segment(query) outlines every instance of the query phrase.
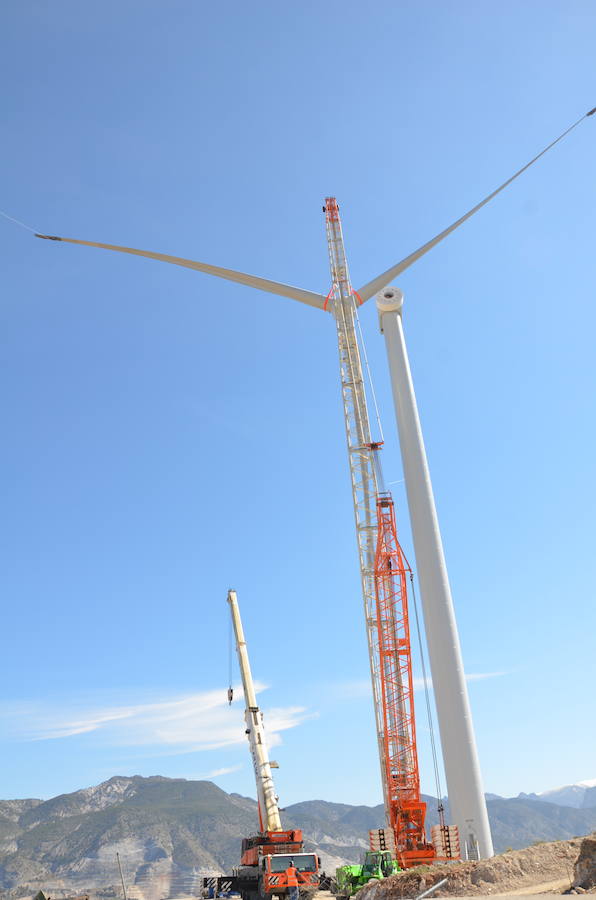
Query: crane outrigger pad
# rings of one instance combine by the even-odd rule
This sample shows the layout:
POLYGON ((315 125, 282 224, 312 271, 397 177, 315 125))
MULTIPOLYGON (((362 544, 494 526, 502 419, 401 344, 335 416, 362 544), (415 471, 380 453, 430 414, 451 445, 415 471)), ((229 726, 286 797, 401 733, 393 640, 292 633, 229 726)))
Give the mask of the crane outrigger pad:
MULTIPOLYGON (((241 892, 240 882, 247 881, 236 876, 211 876, 203 878, 203 896, 216 898, 222 894, 237 893, 241 892)), ((251 884, 243 885, 244 890, 255 886, 251 881, 251 884)))

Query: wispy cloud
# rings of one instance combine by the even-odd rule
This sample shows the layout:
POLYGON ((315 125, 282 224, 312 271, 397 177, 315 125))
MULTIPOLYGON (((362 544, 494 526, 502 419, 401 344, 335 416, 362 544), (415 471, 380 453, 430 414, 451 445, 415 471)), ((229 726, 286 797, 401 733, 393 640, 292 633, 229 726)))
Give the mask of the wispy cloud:
MULTIPOLYGON (((372 693, 371 684, 369 679, 359 679, 361 680, 348 681, 337 684, 333 686, 332 690, 335 696, 339 699, 356 699, 362 697, 370 697, 372 693)), ((470 673, 465 676, 468 683, 490 679, 503 676, 508 672, 489 672, 487 673, 470 673)), ((419 691, 424 689, 424 681, 421 675, 413 678, 414 690, 419 691)), ((429 690, 432 690, 432 680, 429 676, 428 681, 429 690)))
POLYGON ((370 679, 357 679, 335 683, 330 686, 327 692, 335 699, 342 700, 352 700, 365 697, 370 697, 372 692, 370 679))
MULTIPOLYGON (((174 753, 182 753, 218 749, 245 741, 242 703, 237 701, 229 708, 224 689, 168 697, 157 702, 89 707, 78 704, 63 705, 55 708, 28 703, 21 706, 5 706, 1 713, 11 737, 33 741, 55 740, 95 733, 97 738, 113 746, 150 746, 174 753)), ((280 732, 293 728, 314 715, 303 707, 293 706, 267 709, 264 715, 270 747, 281 743, 280 732)), ((255 687, 259 693, 267 686, 258 682, 255 687)), ((240 687, 235 692, 238 698, 243 695, 240 687)))
POLYGON ((219 768, 206 773, 192 776, 192 780, 206 780, 222 776, 233 773, 242 769, 243 765, 237 765, 233 766, 219 768))
POLYGON ((474 673, 466 675, 466 680, 469 682, 477 681, 499 677, 505 676, 511 673, 504 671, 497 671, 499 672, 481 673, 474 673))
MULTIPOLYGON (((507 674, 506 672, 491 672, 487 673, 466 673, 465 678, 468 683, 490 679, 503 676, 507 674)), ((416 676, 414 679, 414 690, 423 690, 425 686, 422 676, 416 676)), ((432 679, 428 676, 428 684, 429 690, 433 690, 432 679)))

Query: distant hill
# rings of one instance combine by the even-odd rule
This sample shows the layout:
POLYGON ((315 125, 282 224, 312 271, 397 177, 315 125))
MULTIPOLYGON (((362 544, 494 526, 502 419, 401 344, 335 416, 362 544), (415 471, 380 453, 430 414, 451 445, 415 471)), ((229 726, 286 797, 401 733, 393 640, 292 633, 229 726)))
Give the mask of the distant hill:
POLYGON ((498 853, 508 848, 520 849, 538 841, 549 841, 566 839, 587 834, 596 829, 596 808, 583 810, 560 806, 552 803, 514 798, 488 801, 487 805, 495 849, 498 853))
MULTIPOLYGON (((131 899, 152 900, 195 892, 204 873, 229 871, 238 862, 241 837, 254 831, 257 824, 256 801, 236 794, 228 794, 210 782, 178 779, 117 776, 99 785, 43 801, 34 799, 0 801, 0 889, 6 900, 42 889, 54 896, 61 891, 80 892, 103 888, 106 899, 118 891, 119 878, 115 853, 120 855, 131 899)), ((383 823, 383 806, 370 807, 311 800, 288 806, 283 814, 284 826, 304 829, 307 848, 319 853, 328 872, 344 861, 357 861, 366 845, 368 830, 383 823)), ((596 830, 596 808, 578 809, 526 798, 505 799, 495 797, 487 801, 496 850, 524 847, 535 841, 563 839, 596 830)), ((429 826, 437 822, 436 800, 427 796, 429 826)))

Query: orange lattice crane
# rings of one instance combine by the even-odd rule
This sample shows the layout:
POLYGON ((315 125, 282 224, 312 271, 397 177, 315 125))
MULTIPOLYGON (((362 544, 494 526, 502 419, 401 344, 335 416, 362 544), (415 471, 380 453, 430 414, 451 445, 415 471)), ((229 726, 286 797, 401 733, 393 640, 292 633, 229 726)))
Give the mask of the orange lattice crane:
MULTIPOLYGON (((425 828, 426 804, 421 798, 414 707, 412 661, 408 606, 408 583, 411 579, 411 571, 398 540, 394 504, 390 491, 377 492, 377 535, 374 568, 376 627, 374 654, 377 660, 380 731, 380 747, 386 816, 393 839, 397 860, 402 868, 459 857, 457 829, 445 826, 440 806, 440 825, 433 830, 433 842, 428 841, 425 828)), ((371 444, 376 459, 379 487, 383 484, 377 454, 381 443, 371 444)), ((371 849, 384 849, 378 845, 380 831, 371 832, 371 849)))

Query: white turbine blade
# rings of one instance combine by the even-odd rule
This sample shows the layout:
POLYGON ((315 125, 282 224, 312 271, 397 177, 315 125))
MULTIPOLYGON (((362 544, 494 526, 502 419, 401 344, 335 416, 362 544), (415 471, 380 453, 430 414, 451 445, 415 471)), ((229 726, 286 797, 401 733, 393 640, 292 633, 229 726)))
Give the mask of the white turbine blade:
POLYGON ((154 252, 119 246, 40 234, 34 236, 44 239, 67 242, 91 247, 95 247, 149 258, 196 270, 265 291, 294 299, 311 306, 321 309, 325 309, 325 296, 295 287, 256 276, 187 259, 154 252))
POLYGON ((449 235, 516 179, 560 141, 582 121, 596 112, 596 107, 579 119, 571 126, 506 181, 460 218, 443 231, 405 258, 358 290, 357 294, 363 302, 376 294, 449 235))

